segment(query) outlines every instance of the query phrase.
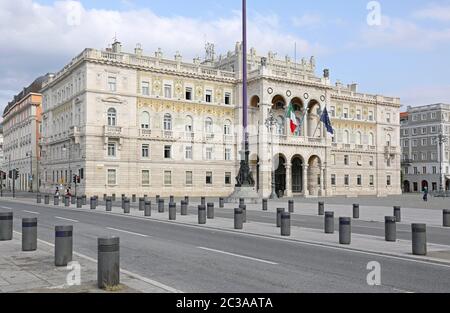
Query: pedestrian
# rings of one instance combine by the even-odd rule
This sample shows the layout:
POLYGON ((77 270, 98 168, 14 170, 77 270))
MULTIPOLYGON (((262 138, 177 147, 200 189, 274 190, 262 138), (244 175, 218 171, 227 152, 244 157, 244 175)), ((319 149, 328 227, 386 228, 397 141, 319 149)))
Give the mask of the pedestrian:
POLYGON ((58 197, 60 196, 59 187, 58 186, 56 187, 55 196, 59 196, 58 197))
POLYGON ((426 187, 424 187, 423 192, 423 199, 426 203, 428 200, 428 188, 426 187))

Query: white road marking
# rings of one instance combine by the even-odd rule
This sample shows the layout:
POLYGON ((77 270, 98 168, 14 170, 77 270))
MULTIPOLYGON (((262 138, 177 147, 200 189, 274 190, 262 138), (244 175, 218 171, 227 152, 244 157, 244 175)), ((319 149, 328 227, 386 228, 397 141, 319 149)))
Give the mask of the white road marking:
MULTIPOLYGON (((140 275, 121 268, 120 272, 130 276, 136 279, 140 280, 158 287, 172 293, 183 293, 183 291, 176 289, 161 283, 145 277, 140 275)), ((73 254, 81 258, 83 258, 94 263, 97 263, 97 260, 95 259, 80 253, 73 251, 73 254)), ((54 247, 54 244, 45 241, 38 238, 38 242, 40 242, 51 247, 54 247)), ((13 232, 21 236, 23 234, 22 233, 15 231, 13 232)))
POLYGON ((411 294, 416 292, 404 290, 403 289, 393 288, 393 290, 398 291, 404 293, 410 293, 411 294))
POLYGON ((69 221, 76 223, 80 222, 76 220, 75 220, 62 217, 56 216, 54 217, 57 219, 59 219, 69 221))
POLYGON ((13 208, 0 206, 0 208, 8 210, 13 210, 13 208))
POLYGON ((241 258, 247 259, 264 263, 274 265, 278 265, 278 263, 273 262, 261 259, 251 257, 237 254, 232 253, 219 250, 212 249, 203 247, 197 247, 197 248, 208 251, 224 254, 241 258))
POLYGON ((106 228, 112 230, 119 232, 125 233, 138 236, 143 237, 149 237, 148 235, 132 232, 124 230, 108 227, 106 228))
POLYGON ((24 212, 32 214, 40 215, 40 213, 38 212, 31 211, 25 210, 21 210, 24 212))

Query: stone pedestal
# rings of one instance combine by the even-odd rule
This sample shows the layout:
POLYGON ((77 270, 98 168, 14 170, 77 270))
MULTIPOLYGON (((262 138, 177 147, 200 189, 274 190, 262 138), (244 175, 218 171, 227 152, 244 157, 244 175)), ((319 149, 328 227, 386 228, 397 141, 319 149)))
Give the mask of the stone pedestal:
POLYGON ((239 198, 244 198, 246 203, 261 203, 262 199, 259 194, 256 190, 256 187, 235 187, 235 191, 227 198, 225 200, 226 203, 239 203, 239 198))

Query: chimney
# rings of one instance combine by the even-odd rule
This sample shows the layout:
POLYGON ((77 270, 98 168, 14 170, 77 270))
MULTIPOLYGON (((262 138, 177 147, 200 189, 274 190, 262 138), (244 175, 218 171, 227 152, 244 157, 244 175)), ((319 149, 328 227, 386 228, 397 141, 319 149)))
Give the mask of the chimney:
POLYGON ((140 43, 139 42, 136 46, 135 50, 135 54, 138 56, 142 56, 143 52, 143 51, 142 47, 140 43))
POLYGON ((121 53, 122 46, 120 42, 116 39, 112 45, 112 49, 114 53, 121 53))

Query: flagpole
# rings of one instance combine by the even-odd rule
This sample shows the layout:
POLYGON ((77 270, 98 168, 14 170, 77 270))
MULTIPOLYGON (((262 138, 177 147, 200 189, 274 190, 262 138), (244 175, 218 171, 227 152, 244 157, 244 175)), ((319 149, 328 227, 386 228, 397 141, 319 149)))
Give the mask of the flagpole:
POLYGON ((326 108, 326 104, 319 119, 319 123, 318 121, 316 128, 312 137, 314 138, 318 128, 321 122, 321 120, 326 108))

